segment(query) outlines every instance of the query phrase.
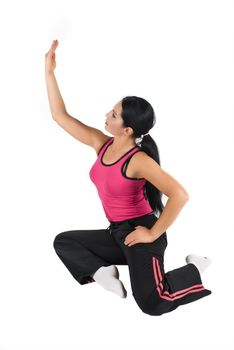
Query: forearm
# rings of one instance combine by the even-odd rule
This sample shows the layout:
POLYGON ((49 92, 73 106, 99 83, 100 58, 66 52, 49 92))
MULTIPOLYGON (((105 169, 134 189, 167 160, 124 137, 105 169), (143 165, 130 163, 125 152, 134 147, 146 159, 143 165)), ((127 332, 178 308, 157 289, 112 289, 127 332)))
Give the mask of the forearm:
POLYGON ((45 73, 47 91, 49 102, 51 112, 53 119, 57 116, 67 111, 62 97, 60 93, 59 89, 54 72, 51 73, 45 73))
POLYGON ((169 197, 163 210, 161 214, 154 225, 151 227, 150 231, 153 236, 155 240, 160 237, 175 220, 182 209, 188 200, 188 197, 178 194, 179 195, 174 195, 169 197))

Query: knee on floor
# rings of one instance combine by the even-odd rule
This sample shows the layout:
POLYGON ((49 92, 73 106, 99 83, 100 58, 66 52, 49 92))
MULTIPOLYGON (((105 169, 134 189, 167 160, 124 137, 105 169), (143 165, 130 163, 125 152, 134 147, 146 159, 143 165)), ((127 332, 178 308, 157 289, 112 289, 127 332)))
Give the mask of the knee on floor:
POLYGON ((142 312, 147 314, 150 315, 155 316, 159 316, 163 314, 163 313, 160 306, 156 304, 152 305, 153 304, 148 302, 150 301, 146 300, 141 300, 140 302, 138 301, 137 303, 139 307, 142 311, 142 312))
POLYGON ((53 245, 55 249, 57 244, 57 243, 63 239, 65 232, 60 232, 62 233, 57 234, 54 239, 53 241, 53 245))

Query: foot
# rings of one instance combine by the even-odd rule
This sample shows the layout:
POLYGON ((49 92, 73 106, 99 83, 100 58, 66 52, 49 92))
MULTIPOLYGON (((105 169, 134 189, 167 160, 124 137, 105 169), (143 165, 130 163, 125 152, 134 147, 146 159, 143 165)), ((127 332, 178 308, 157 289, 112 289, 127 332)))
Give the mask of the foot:
POLYGON ((194 254, 189 254, 191 255, 187 255, 185 259, 188 265, 188 263, 190 263, 194 264, 197 268, 199 270, 200 274, 204 272, 207 267, 211 264, 211 259, 205 256, 196 255, 194 254))
POLYGON ((108 266, 103 266, 98 269, 95 273, 91 275, 95 281, 107 290, 115 293, 121 297, 122 298, 126 298, 127 294, 127 292, 123 284, 119 279, 119 272, 116 266, 115 265, 112 265, 108 266))

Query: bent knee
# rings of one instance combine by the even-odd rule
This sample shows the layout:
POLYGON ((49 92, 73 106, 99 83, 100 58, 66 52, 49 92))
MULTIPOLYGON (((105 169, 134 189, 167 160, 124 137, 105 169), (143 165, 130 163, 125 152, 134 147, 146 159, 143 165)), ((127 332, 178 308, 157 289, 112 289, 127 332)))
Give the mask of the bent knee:
MULTIPOLYGON (((138 301, 137 303, 139 307, 142 311, 142 312, 147 314, 150 315, 155 316, 159 316, 163 314, 163 312, 160 304, 154 303, 152 305, 152 301, 150 304, 149 300, 141 300, 140 302, 138 301)), ((156 303, 156 300, 155 301, 156 303)))
POLYGON ((56 249, 58 243, 62 241, 65 237, 65 234, 68 232, 66 231, 64 232, 62 232, 56 235, 53 241, 53 247, 56 249))

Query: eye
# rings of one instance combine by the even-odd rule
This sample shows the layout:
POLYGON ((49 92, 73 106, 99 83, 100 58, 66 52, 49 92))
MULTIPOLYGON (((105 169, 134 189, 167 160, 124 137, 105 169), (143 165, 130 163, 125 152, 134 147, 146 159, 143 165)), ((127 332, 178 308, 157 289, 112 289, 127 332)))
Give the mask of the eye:
POLYGON ((113 114, 112 112, 112 116, 115 118, 114 112, 113 114))

